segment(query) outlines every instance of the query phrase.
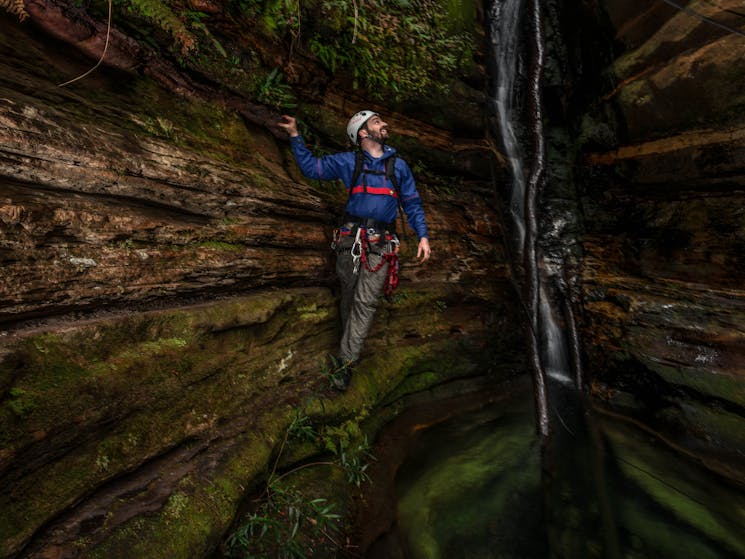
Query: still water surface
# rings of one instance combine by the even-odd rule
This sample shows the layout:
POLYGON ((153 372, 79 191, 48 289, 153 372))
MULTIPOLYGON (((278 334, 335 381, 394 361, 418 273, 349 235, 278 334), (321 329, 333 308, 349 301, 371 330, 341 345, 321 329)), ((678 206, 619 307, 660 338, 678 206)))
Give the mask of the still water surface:
POLYGON ((593 557, 635 559, 715 559, 745 558, 745 491, 668 448, 655 437, 627 422, 601 417, 563 401, 563 416, 554 416, 554 438, 545 453, 536 440, 530 396, 476 409, 418 433, 396 476, 397 523, 368 550, 367 558, 456 559, 524 559, 554 557, 569 558, 593 557))

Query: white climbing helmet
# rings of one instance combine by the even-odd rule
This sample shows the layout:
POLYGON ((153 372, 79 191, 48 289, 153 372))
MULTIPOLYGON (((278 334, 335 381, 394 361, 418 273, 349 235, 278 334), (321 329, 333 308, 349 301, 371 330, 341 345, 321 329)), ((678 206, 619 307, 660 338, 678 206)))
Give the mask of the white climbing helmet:
POLYGON ((358 112, 350 118, 347 127, 347 135, 354 145, 357 145, 357 137, 359 129, 363 126, 365 122, 378 113, 370 110, 364 110, 359 112, 358 112))

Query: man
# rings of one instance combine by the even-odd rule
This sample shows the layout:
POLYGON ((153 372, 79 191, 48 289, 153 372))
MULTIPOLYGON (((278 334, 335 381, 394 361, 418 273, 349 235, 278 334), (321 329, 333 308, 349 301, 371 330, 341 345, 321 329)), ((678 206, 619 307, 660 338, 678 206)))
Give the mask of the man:
POLYGON ((326 180, 341 179, 349 194, 341 227, 335 233, 334 246, 337 253, 336 269, 342 288, 341 306, 342 336, 338 358, 341 366, 339 373, 334 378, 336 387, 345 391, 372 324, 379 298, 385 287, 389 293, 396 283, 398 240, 394 231, 399 202, 405 212, 409 223, 419 238, 417 257, 421 263, 428 260, 431 254, 424 211, 411 171, 406 162, 396 156, 396 150, 384 144, 388 134, 388 126, 377 113, 365 109, 352 116, 347 126, 347 134, 352 143, 359 148, 359 152, 349 151, 316 158, 306 146, 298 131, 296 119, 286 115, 277 123, 289 134, 294 157, 301 171, 307 178, 326 180))

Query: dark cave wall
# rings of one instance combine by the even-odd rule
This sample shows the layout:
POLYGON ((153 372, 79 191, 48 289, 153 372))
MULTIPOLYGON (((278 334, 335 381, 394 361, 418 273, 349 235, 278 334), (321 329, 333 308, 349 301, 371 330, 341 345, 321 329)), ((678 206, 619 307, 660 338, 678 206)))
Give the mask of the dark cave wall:
MULTIPOLYGON (((745 294, 742 289, 745 230, 742 208, 745 179, 745 71, 739 61, 745 53, 745 39, 657 1, 639 6, 607 1, 596 4, 598 36, 593 40, 612 47, 610 60, 598 67, 601 88, 588 99, 576 134, 580 141, 578 184, 583 223, 583 340, 595 400, 637 419, 691 451, 709 465, 735 476, 732 464, 741 464, 745 421, 745 294)), ((692 2, 687 5, 704 16, 741 30, 744 18, 731 12, 741 8, 737 2, 692 2)))

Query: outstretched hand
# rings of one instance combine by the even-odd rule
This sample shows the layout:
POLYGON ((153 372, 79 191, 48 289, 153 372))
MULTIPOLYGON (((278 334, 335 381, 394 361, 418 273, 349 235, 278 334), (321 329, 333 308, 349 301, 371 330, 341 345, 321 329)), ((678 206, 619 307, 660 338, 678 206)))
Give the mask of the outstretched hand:
POLYGON ((276 122, 278 126, 286 130, 290 137, 295 137, 299 135, 297 125, 297 121, 294 117, 287 115, 282 115, 281 121, 276 122))
POLYGON ((419 240, 417 255, 417 259, 418 257, 420 264, 426 261, 430 258, 431 252, 429 243, 428 238, 424 237, 419 240))

